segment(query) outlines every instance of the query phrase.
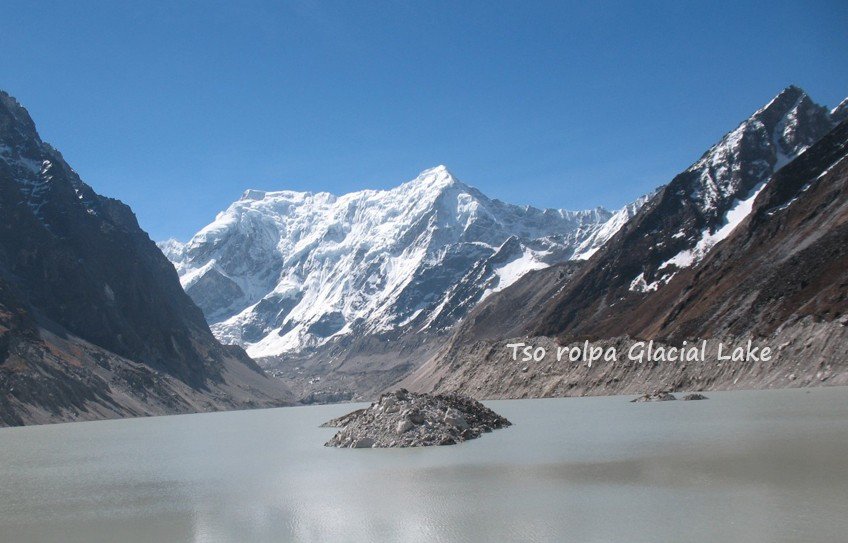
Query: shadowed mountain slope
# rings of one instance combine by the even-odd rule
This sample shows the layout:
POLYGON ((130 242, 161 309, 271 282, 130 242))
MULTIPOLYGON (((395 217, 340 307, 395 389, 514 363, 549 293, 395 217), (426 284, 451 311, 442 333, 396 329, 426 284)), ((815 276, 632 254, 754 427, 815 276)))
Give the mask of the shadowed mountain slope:
POLYGON ((139 226, 132 211, 119 201, 96 194, 49 144, 42 142, 27 111, 13 98, 0 91, 0 386, 4 394, 2 420, 7 424, 200 410, 282 402, 287 394, 281 386, 271 380, 240 349, 222 346, 212 335, 200 311, 182 289, 174 268, 139 226))

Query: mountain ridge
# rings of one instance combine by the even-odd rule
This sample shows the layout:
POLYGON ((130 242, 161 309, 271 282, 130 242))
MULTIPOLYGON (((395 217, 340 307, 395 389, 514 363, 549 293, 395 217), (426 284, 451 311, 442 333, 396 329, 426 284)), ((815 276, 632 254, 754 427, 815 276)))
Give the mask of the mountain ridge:
MULTIPOLYGON (((595 266, 591 278, 582 279, 559 298, 538 324, 537 332, 546 335, 563 333, 571 325, 579 335, 581 327, 588 328, 605 314, 615 319, 613 312, 600 306, 620 299, 636 298, 669 282, 677 272, 698 262, 722 237, 729 234, 739 217, 771 175, 829 131, 833 125, 825 108, 816 104, 798 87, 790 86, 709 149, 701 158, 661 189, 630 223, 615 235, 598 256, 604 260, 595 266), (608 286, 601 298, 593 285, 599 282, 608 286), (592 319, 576 321, 583 310, 593 314, 592 319)), ((627 334, 626 325, 621 321, 622 326, 609 332, 613 335, 627 334)))
POLYGON ((84 183, 56 149, 42 141, 27 110, 6 92, 0 92, 0 288, 0 387, 6 396, 0 422, 7 424, 178 412, 286 403, 286 388, 262 375, 261 369, 239 349, 220 345, 211 334, 202 314, 182 289, 172 265, 140 227, 131 209, 116 199, 100 196, 84 183))
POLYGON ((827 110, 813 103, 803 91, 791 86, 721 139, 697 161, 665 186, 589 260, 575 270, 561 265, 530 274, 473 310, 443 348, 401 384, 420 390, 467 390, 489 397, 589 394, 636 393, 648 387, 720 387, 801 386, 822 380, 835 383, 848 382, 838 345, 844 345, 845 280, 837 270, 844 257, 839 248, 847 245, 840 222, 846 199, 844 169, 848 124, 830 119, 827 110), (684 340, 724 336, 731 344, 752 335, 768 336, 780 354, 777 363, 744 369, 736 365, 616 367, 596 371, 585 367, 541 368, 533 375, 522 374, 502 352, 506 342, 527 341, 551 348, 584 340, 624 349, 639 338, 678 344, 684 340), (806 214, 789 220, 784 212, 793 208, 806 214))
MULTIPOLYGON (((578 250, 589 250, 603 242, 597 230, 615 215, 601 208, 578 212, 511 205, 492 199, 455 178, 444 166, 437 166, 392 189, 358 191, 339 196, 326 193, 245 190, 244 195, 184 245, 172 240, 158 244, 178 268, 183 286, 199 303, 220 339, 246 345, 253 356, 274 355, 320 345, 323 339, 315 339, 314 328, 346 334, 355 328, 366 333, 381 332, 407 326, 421 331, 431 326, 448 327, 464 314, 464 303, 500 289, 528 270, 572 257, 578 250), (359 259, 368 263, 361 270, 352 264, 343 269, 354 286, 347 290, 371 313, 366 320, 362 311, 347 306, 338 296, 310 296, 310 290, 326 289, 328 280, 338 288, 340 271, 323 256, 332 251, 340 252, 340 259, 359 259), (266 323, 262 339, 242 333, 274 291, 281 292, 286 281, 299 288, 306 301, 298 299, 301 294, 290 294, 291 304, 274 304, 277 314, 266 323), (438 276, 448 260, 455 266, 452 282, 460 282, 461 290, 426 274, 438 276), (226 291, 235 295, 227 300, 205 299, 205 285, 216 294, 226 291), (239 254, 238 264, 228 251, 238 251, 236 242, 253 247, 251 255, 239 254), (318 260, 328 267, 322 280, 310 282, 318 260), (316 300, 327 307, 323 314, 302 312, 302 306, 316 307, 316 300), (409 286, 418 279, 430 285, 426 293, 409 286), (249 275, 242 265, 253 257, 255 266, 249 275), (393 274, 391 267, 403 267, 404 277, 393 274), (362 296, 382 297, 378 303, 370 303, 362 296), (282 342, 272 335, 275 329, 288 339, 282 342), (387 283, 368 286, 367 280, 387 283), (469 273, 476 276, 472 285, 469 273)), ((617 220, 636 209, 632 205, 618 212, 617 220)))

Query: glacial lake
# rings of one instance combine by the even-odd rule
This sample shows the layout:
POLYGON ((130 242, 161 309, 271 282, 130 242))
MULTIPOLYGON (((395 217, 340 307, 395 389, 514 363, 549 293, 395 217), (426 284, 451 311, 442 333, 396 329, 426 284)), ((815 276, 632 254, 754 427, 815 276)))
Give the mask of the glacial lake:
POLYGON ((318 427, 324 421, 352 410, 356 405, 303 407, 0 429, 0 538, 3 542, 48 541, 192 542, 311 541, 471 541, 644 542, 667 541, 822 542, 845 541, 848 533, 848 387, 799 390, 716 392, 707 401, 630 404, 628 396, 485 402, 515 424, 459 446, 385 450, 342 450, 322 447, 336 430, 318 427))

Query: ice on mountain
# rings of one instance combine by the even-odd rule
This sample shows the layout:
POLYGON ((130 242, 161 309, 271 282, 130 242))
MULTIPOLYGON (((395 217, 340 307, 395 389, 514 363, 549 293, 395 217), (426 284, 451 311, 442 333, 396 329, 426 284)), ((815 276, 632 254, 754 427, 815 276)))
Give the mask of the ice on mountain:
POLYGON ((252 356, 266 356, 318 346, 340 334, 381 332, 405 326, 449 326, 481 299, 486 291, 503 289, 526 272, 574 257, 578 253, 596 249, 639 208, 633 205, 614 214, 600 208, 586 211, 545 210, 502 203, 457 180, 444 165, 424 171, 412 180, 390 190, 365 190, 337 196, 327 193, 249 190, 184 245, 171 241, 159 245, 173 262, 187 291, 199 303, 219 340, 243 344, 252 356), (222 301, 219 291, 208 292, 202 279, 211 273, 218 277, 209 288, 226 279, 237 287, 227 287, 238 296, 222 301), (276 305, 281 285, 300 294, 296 304, 281 314, 276 305), (501 253, 504 242, 514 237, 521 248, 519 252, 501 253), (245 330, 264 334, 258 339, 247 339, 245 330), (333 321, 330 328, 317 324, 333 321))

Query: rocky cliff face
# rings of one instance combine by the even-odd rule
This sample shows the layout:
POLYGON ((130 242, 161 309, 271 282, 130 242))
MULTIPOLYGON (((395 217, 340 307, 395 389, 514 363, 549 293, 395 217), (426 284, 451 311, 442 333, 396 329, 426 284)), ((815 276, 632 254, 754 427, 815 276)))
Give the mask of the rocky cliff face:
POLYGON ((834 127, 827 109, 816 104, 799 88, 789 87, 727 135, 700 159, 659 191, 623 229, 606 244, 579 276, 553 300, 532 327, 536 334, 608 337, 638 333, 641 319, 628 319, 623 316, 626 307, 655 299, 654 294, 683 271, 696 266, 747 217, 757 196, 775 172, 806 150, 834 127))
POLYGON ((499 396, 637 392, 658 387, 747 387, 848 382, 844 356, 846 340, 846 263, 846 151, 848 124, 836 124, 830 112, 812 102, 800 89, 790 87, 724 138, 693 165, 656 194, 601 250, 570 276, 554 268, 533 274, 486 301, 468 316, 446 348, 406 383, 418 389, 449 390, 468 387, 476 394, 499 396), (552 347, 584 339, 622 348, 641 337, 675 344, 695 338, 725 338, 730 344, 752 338, 766 340, 780 351, 773 364, 692 364, 688 365, 587 367, 563 365, 524 371, 504 355, 508 338, 523 338, 552 347), (521 306, 522 325, 512 326, 500 318, 521 306))
POLYGON ((240 350, 224 347, 213 338, 201 312, 182 290, 173 267, 138 225, 132 211, 121 202, 98 195, 85 184, 57 151, 41 140, 27 111, 13 97, 0 93, 0 303, 0 334, 0 383, 4 388, 4 421, 14 425, 31 420, 46 421, 73 417, 88 418, 146 412, 144 396, 157 394, 142 383, 147 379, 163 381, 175 396, 168 401, 165 389, 160 408, 151 405, 151 412, 193 411, 199 403, 241 405, 250 395, 225 392, 243 379, 265 391, 255 398, 263 404, 283 401, 283 390, 260 374, 259 368, 240 350), (132 401, 116 391, 125 384, 132 401), (120 377, 117 365, 136 376, 120 377), (206 401, 202 391, 217 389, 206 401))

